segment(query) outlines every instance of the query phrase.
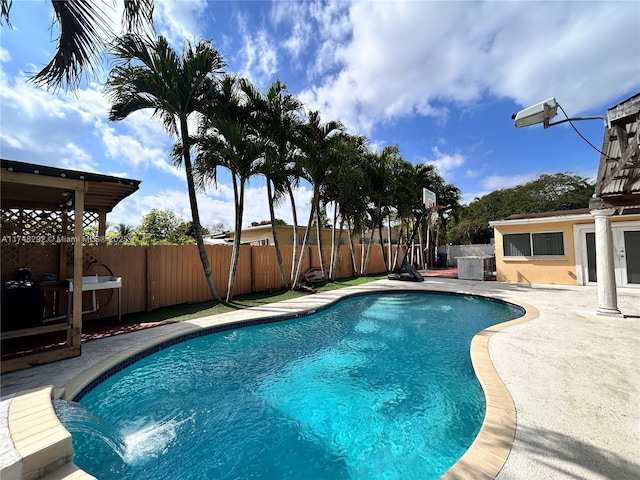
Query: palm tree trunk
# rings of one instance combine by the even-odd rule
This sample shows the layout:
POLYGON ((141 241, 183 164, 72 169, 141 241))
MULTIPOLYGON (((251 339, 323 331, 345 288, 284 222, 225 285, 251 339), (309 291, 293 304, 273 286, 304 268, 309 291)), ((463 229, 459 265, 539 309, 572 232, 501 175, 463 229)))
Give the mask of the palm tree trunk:
POLYGON ((373 240, 374 230, 375 229, 371 228, 371 233, 370 233, 367 247, 367 251, 363 270, 365 276, 367 273, 370 258, 370 254, 372 246, 373 240))
MULTIPOLYGON (((418 253, 418 263, 420 264, 421 268, 425 268, 424 261, 424 245, 422 232, 422 228, 419 228, 418 231, 419 250, 418 253)), ((427 231, 427 237, 429 234, 428 229, 427 231)))
POLYGON ((241 232, 243 212, 244 190, 244 180, 240 179, 237 181, 235 175, 233 178, 234 193, 236 206, 235 218, 235 232, 232 256, 230 268, 228 287, 226 298, 227 303, 231 302, 233 298, 233 292, 237 270, 237 265, 241 241, 241 232))
POLYGON ((358 276, 357 264, 356 259, 355 249, 353 241, 353 233, 351 228, 351 224, 350 219, 347 223, 349 242, 351 260, 353 276, 356 277, 358 276))
POLYGON ((385 270, 388 272, 389 271, 388 264, 388 260, 386 252, 384 247, 383 236, 383 224, 382 209, 380 206, 378 209, 378 213, 377 217, 378 221, 378 229, 379 237, 381 248, 383 260, 385 266, 385 270))
POLYGON ((202 237, 202 229, 200 221, 194 181, 188 139, 189 138, 186 118, 180 119, 181 131, 181 136, 183 151, 183 159, 185 170, 193 224, 197 247, 205 275, 212 297, 219 302, 223 302, 217 291, 202 237))
POLYGON ((326 282, 327 276, 326 267, 324 255, 323 250, 323 245, 321 231, 320 207, 319 202, 316 208, 316 224, 317 244, 319 259, 320 266, 323 278, 326 282))
POLYGON ((344 224, 345 220, 343 216, 341 216, 340 225, 338 233, 338 240, 335 247, 335 253, 333 257, 330 272, 331 270, 331 279, 332 281, 336 280, 337 274, 337 266, 339 257, 340 249, 340 239, 342 238, 342 234, 344 229, 344 224))
POLYGON ((388 227, 387 232, 387 253, 388 263, 387 270, 388 272, 392 271, 393 267, 393 265, 391 261, 392 257, 391 248, 392 248, 391 239, 391 224, 390 213, 387 217, 387 222, 388 227))
POLYGON ((271 181, 267 178, 266 180, 270 217, 275 249, 278 262, 280 270, 282 282, 284 288, 288 288, 289 284, 285 272, 283 259, 278 238, 276 225, 275 224, 275 215, 273 203, 273 197, 271 185, 271 181))
POLYGON ((334 202, 334 211, 332 227, 331 244, 331 254, 329 268, 329 281, 335 280, 335 260, 337 256, 336 228, 337 219, 339 206, 338 202, 334 202))
POLYGON ((318 193, 314 187, 314 193, 308 222, 303 239, 300 257, 297 264, 295 272, 294 277, 291 283, 291 289, 293 289, 297 286, 298 280, 300 276, 302 267, 304 261, 306 250, 306 246, 307 242, 312 226, 315 211, 317 202, 316 200, 319 198, 319 191, 318 193))
POLYGON ((292 211, 293 231, 293 250, 292 254, 291 275, 291 284, 293 285, 296 279, 295 274, 297 264, 298 252, 298 224, 296 206, 293 191, 290 184, 287 187, 290 199, 292 211))

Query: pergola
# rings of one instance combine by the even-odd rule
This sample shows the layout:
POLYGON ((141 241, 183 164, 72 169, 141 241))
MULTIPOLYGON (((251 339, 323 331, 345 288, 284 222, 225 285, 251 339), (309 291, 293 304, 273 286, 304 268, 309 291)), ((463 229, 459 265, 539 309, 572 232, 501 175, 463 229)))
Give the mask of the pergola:
POLYGON ((617 297, 614 264, 614 252, 610 217, 627 209, 640 209, 640 93, 639 93, 608 109, 607 114, 607 126, 605 130, 594 197, 590 201, 589 209, 595 220, 597 257, 596 262, 598 293, 598 304, 597 313, 604 315, 622 315, 617 305, 617 297))
MULTIPOLYGON (((98 238, 103 239, 106 232, 106 215, 122 200, 138 190, 140 181, 86 172, 77 171, 2 159, 0 172, 3 239, 3 282, 8 274, 5 258, 21 242, 26 241, 41 245, 55 243, 60 251, 58 274, 61 280, 65 274, 67 261, 67 249, 73 247, 73 285, 82 285, 83 267, 83 233, 86 215, 98 220, 98 238), (46 225, 56 224, 56 230, 44 230, 46 225), (39 224, 42 231, 34 230, 34 225, 37 230, 39 224)), ((19 357, 2 362, 2 372, 14 370, 79 355, 81 351, 82 309, 82 294, 74 294, 68 322, 59 324, 2 332, 2 339, 18 338, 65 330, 67 334, 66 346, 61 349, 19 357)))

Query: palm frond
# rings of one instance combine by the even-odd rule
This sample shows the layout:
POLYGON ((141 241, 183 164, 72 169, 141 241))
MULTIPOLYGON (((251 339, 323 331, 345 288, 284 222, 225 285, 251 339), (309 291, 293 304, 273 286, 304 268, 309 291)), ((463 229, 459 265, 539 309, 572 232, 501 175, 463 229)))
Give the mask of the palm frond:
POLYGON ((103 12, 92 4, 82 0, 52 1, 54 12, 54 23, 58 24, 60 32, 57 42, 57 50, 52 60, 39 72, 31 78, 32 82, 38 86, 57 88, 64 85, 67 89, 75 89, 79 84, 84 73, 95 74, 94 64, 105 47, 104 38, 111 32, 103 12))
POLYGON ((142 32, 145 28, 149 27, 153 28, 153 24, 154 0, 124 0, 124 10, 122 20, 122 27, 125 32, 142 32))
POLYGON ((13 28, 10 22, 10 12, 12 5, 12 0, 0 0, 0 26, 4 22, 9 28, 13 28))

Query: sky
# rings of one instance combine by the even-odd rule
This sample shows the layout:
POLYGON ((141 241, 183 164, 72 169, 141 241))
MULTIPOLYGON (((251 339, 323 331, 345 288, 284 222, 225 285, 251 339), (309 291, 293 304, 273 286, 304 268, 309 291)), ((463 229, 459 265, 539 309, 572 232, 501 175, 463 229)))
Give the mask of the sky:
MULTIPOLYGON (((568 172, 595 180, 600 155, 567 124, 544 129, 542 124, 516 130, 511 115, 522 109, 554 96, 570 117, 605 116, 608 108, 640 91, 640 1, 510 1, 506 2, 416 1, 290 1, 272 2, 181 0, 155 0, 154 22, 156 33, 166 36, 178 52, 185 41, 211 40, 227 63, 225 71, 248 78, 263 91, 277 78, 310 109, 319 110, 323 121, 340 120, 351 134, 366 135, 373 150, 396 144, 407 162, 434 164, 445 181, 460 188, 464 204, 498 189, 519 185, 541 174, 568 172)), ((74 93, 35 88, 27 79, 51 60, 57 36, 49 0, 14 0, 11 12, 12 29, 0 28, 0 157, 7 159, 131 178, 142 181, 139 190, 118 205, 106 220, 136 226, 152 208, 171 209, 186 220, 191 220, 184 170, 173 166, 168 153, 174 141, 150 112, 138 112, 121 122, 107 121, 109 102, 102 92, 110 62, 93 77, 88 77, 74 93)), ((234 222, 233 193, 228 176, 224 175, 198 195, 201 222, 208 227, 221 223, 230 228, 234 222)), ((256 177, 248 184, 244 225, 269 219, 264 180, 256 177)), ((604 122, 593 120, 575 122, 575 126, 596 148, 602 146, 604 122)), ((296 192, 300 222, 306 222, 311 194, 309 185, 302 184, 296 192)), ((106 1, 108 16, 119 20, 122 0, 106 1)), ((290 205, 285 203, 276 209, 276 216, 291 223, 290 205)))

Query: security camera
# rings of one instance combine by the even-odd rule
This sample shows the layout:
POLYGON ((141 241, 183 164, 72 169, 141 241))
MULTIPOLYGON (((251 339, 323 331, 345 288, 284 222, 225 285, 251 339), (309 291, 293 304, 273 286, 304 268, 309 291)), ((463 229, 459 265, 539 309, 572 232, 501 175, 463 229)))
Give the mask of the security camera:
POLYGON ((549 120, 557 115, 558 104, 554 98, 551 98, 520 111, 516 114, 512 115, 512 119, 515 120, 515 127, 520 128, 540 123, 543 123, 546 129, 549 125, 549 120))

